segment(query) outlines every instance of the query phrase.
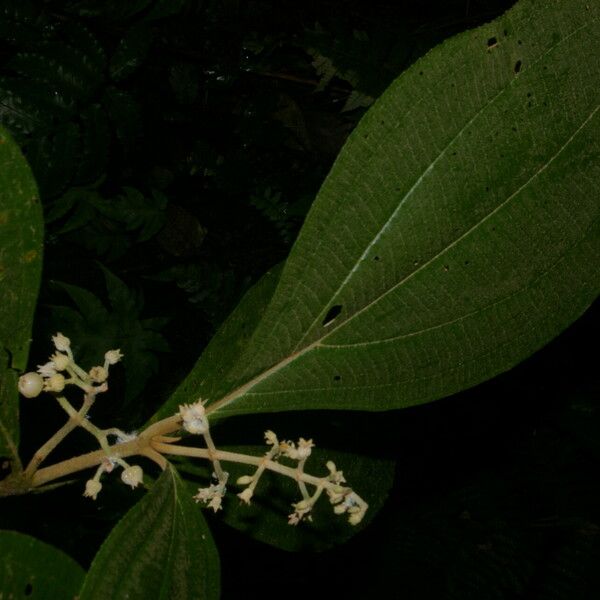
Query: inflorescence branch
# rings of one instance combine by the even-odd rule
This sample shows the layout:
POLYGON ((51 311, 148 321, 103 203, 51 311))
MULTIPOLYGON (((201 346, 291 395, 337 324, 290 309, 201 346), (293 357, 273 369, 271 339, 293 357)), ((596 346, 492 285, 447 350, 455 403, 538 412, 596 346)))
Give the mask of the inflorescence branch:
MULTIPOLYGON (((222 502, 226 492, 229 475, 223 468, 221 463, 230 462, 250 465, 256 467, 253 473, 239 477, 236 484, 246 487, 237 495, 243 503, 250 504, 263 473, 268 470, 296 481, 301 497, 299 501, 292 504, 293 511, 288 518, 289 524, 296 525, 304 519, 310 520, 313 506, 325 492, 336 514, 347 514, 349 523, 356 525, 361 521, 368 507, 367 503, 347 485, 343 474, 331 460, 325 463, 329 474, 319 477, 305 473, 305 466, 314 446, 313 440, 301 438, 296 442, 279 440, 273 431, 265 431, 265 440, 269 449, 262 457, 220 450, 216 446, 211 435, 207 410, 203 401, 181 405, 175 415, 152 425, 140 433, 126 433, 116 428, 100 429, 89 420, 89 413, 98 395, 107 391, 110 366, 119 362, 123 356, 119 349, 105 352, 103 365, 93 367, 87 372, 75 363, 69 338, 59 333, 52 338, 56 351, 47 363, 38 367, 37 372, 26 373, 19 379, 19 390, 24 397, 34 398, 44 391, 51 393, 68 416, 67 422, 38 449, 21 475, 21 491, 29 491, 49 482, 80 470, 96 467, 93 477, 86 482, 84 495, 95 500, 102 489, 101 477, 117 468, 122 468, 121 480, 135 489, 143 480, 143 469, 138 465, 131 465, 123 458, 136 455, 148 458, 164 469, 168 463, 164 455, 176 455, 209 460, 212 465, 214 483, 199 489, 194 499, 217 511, 222 508, 222 502), (85 429, 98 441, 101 450, 76 457, 41 469, 41 464, 63 439, 78 427, 85 429), (62 392, 69 384, 83 390, 83 403, 77 411, 62 392), (182 437, 172 437, 178 433, 202 436, 206 448, 201 448, 178 445, 182 437), (278 462, 282 457, 296 463, 294 467, 278 462), (116 439, 112 445, 108 438, 116 439)), ((22 493, 11 489, 1 481, 0 494, 22 493)))

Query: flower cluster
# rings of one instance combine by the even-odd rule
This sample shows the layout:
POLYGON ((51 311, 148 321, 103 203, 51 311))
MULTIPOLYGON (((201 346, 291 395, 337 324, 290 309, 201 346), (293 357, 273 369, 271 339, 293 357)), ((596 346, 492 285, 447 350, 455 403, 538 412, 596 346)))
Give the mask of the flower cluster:
MULTIPOLYGON (((222 508, 222 501, 226 491, 226 486, 228 475, 226 472, 226 477, 222 480, 215 484, 212 484, 206 488, 199 488, 197 494, 193 498, 198 502, 204 502, 206 506, 216 512, 222 508)), ((213 477, 217 478, 216 474, 213 473, 213 477)))
POLYGON ((49 361, 38 367, 37 372, 29 372, 20 377, 18 386, 22 395, 28 398, 36 397, 43 391, 52 393, 59 404, 69 416, 69 423, 52 437, 44 447, 43 451, 36 454, 28 469, 36 468, 62 439, 77 426, 85 429, 97 439, 105 454, 105 458, 97 469, 94 477, 86 482, 84 495, 95 500, 102 488, 101 478, 104 473, 110 473, 117 466, 122 467, 121 480, 134 489, 143 481, 143 472, 140 466, 129 464, 119 457, 113 456, 108 441, 108 436, 115 436, 118 442, 130 441, 137 437, 135 433, 126 433, 116 428, 101 430, 89 420, 88 412, 93 405, 97 395, 108 390, 108 379, 110 366, 117 364, 124 356, 118 349, 105 352, 103 364, 94 366, 87 372, 76 363, 71 347, 70 339, 58 332, 52 339, 56 351, 50 357, 49 361), (74 385, 85 392, 83 406, 77 411, 62 393, 67 385, 74 385))
POLYGON ((118 363, 123 356, 119 350, 110 350, 105 353, 103 366, 94 366, 87 373, 76 364, 71 347, 70 339, 59 332, 52 339, 56 352, 51 355, 49 361, 42 365, 38 365, 37 372, 29 372, 20 377, 18 386, 21 394, 28 398, 36 397, 43 391, 59 394, 63 391, 66 385, 76 385, 89 394, 96 394, 104 392, 108 389, 107 382, 109 366, 118 363))
POLYGON ((86 371, 75 362, 69 338, 58 332, 52 339, 55 348, 47 363, 38 366, 37 372, 26 373, 19 380, 19 391, 27 398, 37 397, 42 391, 50 392, 69 417, 68 421, 37 451, 24 471, 24 475, 31 480, 46 457, 74 429, 81 427, 95 437, 102 449, 94 457, 94 464, 98 465, 94 475, 85 484, 84 496, 96 500, 103 487, 101 477, 121 467, 121 481, 133 489, 143 483, 144 473, 140 466, 127 463, 123 458, 135 454, 144 455, 164 469, 168 463, 164 455, 170 454, 207 459, 212 463, 214 482, 198 491, 193 498, 216 512, 221 509, 226 492, 229 475, 221 466, 221 462, 231 462, 255 466, 254 472, 237 478, 237 485, 244 487, 237 495, 241 503, 250 504, 263 474, 267 470, 295 481, 302 497, 292 504, 292 513, 288 515, 288 522, 293 525, 312 518, 312 510, 324 491, 336 514, 346 514, 350 524, 356 525, 362 521, 368 507, 367 503, 347 485, 343 474, 332 461, 326 463, 328 474, 320 477, 305 472, 305 466, 315 447, 313 440, 300 437, 297 441, 281 440, 269 429, 264 435, 268 450, 261 456, 251 455, 217 449, 212 439, 209 420, 210 409, 201 398, 192 403, 180 405, 177 413, 150 427, 139 435, 124 432, 117 428, 101 429, 92 423, 88 414, 99 394, 108 390, 109 369, 124 357, 119 349, 109 350, 104 355, 104 362, 86 371), (67 385, 76 386, 84 392, 83 402, 77 410, 62 393, 67 385), (190 447, 177 444, 180 440, 177 431, 203 437, 206 448, 190 447), (109 436, 116 438, 116 444, 109 444, 109 436), (128 447, 116 448, 117 444, 128 444, 128 447), (149 433, 154 426, 154 434, 149 433))
POLYGON ((238 496, 243 502, 249 504, 259 479, 265 469, 278 470, 273 467, 278 458, 285 457, 298 462, 292 475, 298 484, 303 499, 292 504, 293 511, 288 517, 288 523, 295 526, 304 519, 311 520, 311 511, 325 489, 336 514, 348 513, 348 519, 351 525, 357 525, 365 515, 368 504, 350 488, 340 485, 346 482, 342 472, 337 470, 335 464, 331 461, 326 462, 329 473, 326 477, 320 478, 309 476, 304 472, 304 466, 307 459, 311 454, 314 444, 312 439, 308 440, 300 438, 297 443, 290 441, 279 441, 275 433, 269 430, 265 432, 265 441, 271 448, 265 455, 253 476, 246 475, 238 478, 237 485, 248 485, 238 496), (308 491, 306 483, 314 485, 316 491, 311 495, 308 491))

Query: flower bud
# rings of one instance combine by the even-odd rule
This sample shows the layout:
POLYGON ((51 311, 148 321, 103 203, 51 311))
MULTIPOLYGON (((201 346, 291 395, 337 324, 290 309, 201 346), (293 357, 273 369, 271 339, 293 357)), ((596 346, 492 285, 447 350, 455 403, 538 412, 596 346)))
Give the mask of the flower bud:
POLYGON ((65 386, 65 379, 63 375, 57 373, 45 380, 44 387, 44 391, 53 392, 59 393, 63 391, 65 386))
POLYGON ((85 493, 84 491, 84 497, 89 497, 96 501, 98 493, 102 490, 102 485, 99 480, 91 479, 86 482, 85 493))
POLYGON ((133 488, 137 487, 143 480, 143 471, 141 467, 135 465, 125 468, 122 473, 121 476, 122 481, 133 488))
POLYGON ((109 365, 113 365, 119 362, 123 358, 123 354, 120 352, 120 348, 115 350, 110 350, 106 352, 104 356, 105 360, 109 365))
POLYGON ((62 371, 66 369, 69 365, 71 361, 67 355, 60 353, 56 353, 51 357, 52 363, 57 371, 62 371))
POLYGON ((28 372, 20 377, 18 383, 18 388, 20 393, 27 398, 37 397, 42 391, 44 383, 43 378, 38 373, 32 372, 28 372))
POLYGON ((237 484, 240 485, 246 485, 250 484, 253 480, 253 476, 247 475, 246 475, 239 477, 237 480, 237 484))
POLYGON ((101 366, 96 366, 91 368, 89 372, 89 376, 92 381, 96 383, 101 383, 105 382, 108 377, 108 371, 101 366))
POLYGON ((238 495, 238 496, 244 503, 249 504, 251 499, 253 495, 253 490, 249 487, 245 489, 240 493, 236 495, 238 495))
POLYGON ((69 349, 71 344, 70 339, 63 335, 62 333, 58 332, 55 336, 51 337, 56 349, 60 351, 65 352, 69 349))

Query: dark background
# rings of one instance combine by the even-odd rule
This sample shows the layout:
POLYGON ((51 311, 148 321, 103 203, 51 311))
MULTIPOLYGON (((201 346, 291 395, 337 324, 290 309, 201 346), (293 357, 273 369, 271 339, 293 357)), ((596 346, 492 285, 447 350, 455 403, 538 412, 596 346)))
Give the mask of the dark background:
MULTIPOLYGON (((21 144, 39 183, 47 222, 44 272, 35 324, 32 366, 46 361, 50 335, 60 330, 71 336, 83 363, 113 347, 124 347, 126 359, 113 373, 107 401, 94 407, 95 423, 130 428, 143 423, 183 378, 222 321, 261 274, 286 257, 310 204, 339 150, 367 107, 399 73, 444 38, 495 18, 513 4, 507 1, 270 1, 133 0, 129 1, 0 1, 0 120, 21 144)), ((369 527, 343 546, 320 554, 283 552, 246 537, 207 514, 221 556, 223 597, 359 597, 490 599, 600 598, 600 492, 596 361, 597 305, 550 345, 508 373, 462 394, 421 407, 390 414, 290 414, 275 416, 268 424, 312 436, 311 419, 336 424, 338 435, 363 452, 397 460, 396 481, 385 506, 369 527)), ((50 493, 1 501, 0 528, 23 530, 63 549, 87 568, 103 539, 138 495, 110 486, 95 504, 81 497, 81 481, 50 493)), ((55 405, 29 404, 23 406, 23 453, 26 458, 63 420, 55 405)), ((77 436, 55 455, 56 460, 81 452, 88 438, 77 436)), ((266 419, 245 417, 243 429, 258 442, 266 419)), ((235 441, 241 424, 226 422, 218 435, 235 441)))

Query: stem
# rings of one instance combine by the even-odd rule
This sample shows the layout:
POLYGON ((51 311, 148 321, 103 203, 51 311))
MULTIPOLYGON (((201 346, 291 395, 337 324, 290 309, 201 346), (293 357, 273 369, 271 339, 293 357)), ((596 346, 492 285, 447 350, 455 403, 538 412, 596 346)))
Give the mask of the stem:
POLYGON ((208 455, 213 465, 215 473, 219 482, 222 483, 226 483, 228 475, 224 472, 216 455, 218 451, 217 450, 209 430, 208 430, 203 434, 207 447, 208 451, 208 455))
POLYGON ((93 404, 95 398, 86 395, 81 408, 77 413, 64 397, 56 398, 69 415, 68 421, 48 440, 37 450, 27 466, 24 473, 25 477, 31 477, 35 472, 39 466, 62 440, 84 420, 85 416, 93 404), (67 405, 62 404, 60 398, 64 400, 67 405), (68 405, 68 411, 66 406, 68 405))
MULTIPOLYGON (((98 465, 107 458, 105 450, 97 450, 86 454, 75 457, 36 471, 31 480, 31 486, 35 487, 78 471, 84 470, 98 465)), ((116 445, 111 447, 110 457, 123 458, 135 455, 144 454, 145 449, 141 444, 139 439, 116 445)))
POLYGON ((211 460, 215 458, 224 462, 231 462, 259 466, 264 465, 264 468, 295 480, 298 481, 300 476, 302 482, 317 486, 321 486, 325 489, 332 489, 339 488, 339 485, 321 478, 304 473, 299 474, 297 469, 283 465, 270 459, 265 460, 265 456, 255 456, 221 450, 217 450, 210 452, 206 449, 171 445, 158 442, 152 442, 152 447, 157 451, 163 454, 167 454, 203 458, 211 460))

